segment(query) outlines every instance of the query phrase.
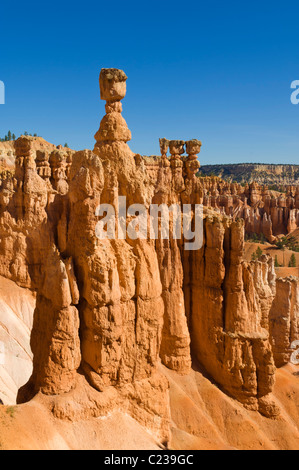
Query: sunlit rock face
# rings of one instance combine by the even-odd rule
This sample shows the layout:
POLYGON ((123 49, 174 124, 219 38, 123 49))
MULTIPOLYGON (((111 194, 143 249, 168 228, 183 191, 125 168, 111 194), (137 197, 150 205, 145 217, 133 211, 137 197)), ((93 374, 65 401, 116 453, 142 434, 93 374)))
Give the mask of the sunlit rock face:
MULTIPOLYGON (((182 377, 191 374, 192 365, 199 364, 222 390, 248 408, 272 417, 279 413, 272 396, 275 379, 275 359, 279 353, 285 354, 285 343, 280 340, 275 326, 277 294, 273 261, 267 255, 252 263, 244 262, 244 235, 249 223, 262 225, 271 238, 274 213, 266 191, 262 195, 257 185, 242 191, 238 185, 225 186, 220 180, 197 178, 201 141, 194 139, 189 141, 160 139, 161 157, 149 159, 132 152, 128 145, 131 134, 122 115, 122 100, 126 93, 126 74, 118 69, 103 69, 100 75, 101 98, 106 101, 106 113, 95 136, 95 149, 76 152, 60 149, 34 151, 31 137, 21 137, 15 144, 16 167, 13 175, 4 177, 0 193, 0 275, 19 289, 18 296, 26 299, 17 311, 26 312, 26 351, 30 359, 28 336, 33 356, 33 369, 30 379, 24 385, 25 374, 17 383, 19 404, 28 401, 40 392, 51 400, 51 409, 56 417, 70 419, 104 415, 118 408, 135 418, 161 441, 168 442, 170 434, 169 384, 160 364, 182 377), (194 212, 195 204, 204 204, 203 219, 203 242, 199 249, 192 251, 185 250, 184 240, 170 238, 165 240, 121 238, 99 240, 97 235, 98 207, 102 204, 110 204, 117 215, 120 210, 119 197, 126 197, 127 205, 142 204, 148 212, 150 204, 190 204, 194 212), (265 208, 263 215, 254 208, 262 200, 271 215, 271 221, 265 208)), ((293 316, 286 301, 281 307, 286 315, 293 316)), ((135 217, 131 215, 124 220, 126 227, 135 217)), ((292 326, 295 339, 299 332, 292 326)), ((284 203, 280 200, 279 208, 284 209, 284 203)), ((285 218, 278 217, 283 226, 285 218)))

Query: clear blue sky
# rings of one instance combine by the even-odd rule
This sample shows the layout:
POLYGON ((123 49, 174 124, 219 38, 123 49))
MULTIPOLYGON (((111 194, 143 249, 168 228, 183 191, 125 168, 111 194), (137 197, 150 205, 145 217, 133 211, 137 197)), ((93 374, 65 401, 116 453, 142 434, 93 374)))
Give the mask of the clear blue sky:
POLYGON ((120 1, 116 0, 71 2, 55 1, 47 2, 1 2, 0 80, 6 83, 6 104, 0 106, 0 136, 10 130, 18 135, 26 130, 30 133, 36 132, 47 140, 56 144, 68 143, 73 149, 94 148, 94 137, 104 113, 104 102, 100 100, 98 77, 101 67, 114 67, 123 69, 128 76, 126 97, 123 101, 123 114, 133 135, 130 145, 133 151, 143 154, 159 154, 158 137, 186 140, 199 137, 203 143, 200 159, 202 164, 248 162, 299 163, 299 106, 290 104, 291 82, 299 78, 299 19, 295 2, 241 1, 120 1))

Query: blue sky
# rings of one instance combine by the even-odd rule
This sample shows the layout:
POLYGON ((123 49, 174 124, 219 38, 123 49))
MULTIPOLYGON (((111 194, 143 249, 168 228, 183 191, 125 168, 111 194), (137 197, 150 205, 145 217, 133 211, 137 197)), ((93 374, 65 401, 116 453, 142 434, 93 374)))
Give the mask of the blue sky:
POLYGON ((126 97, 123 101, 123 114, 134 137, 129 144, 133 151, 146 155, 159 154, 158 137, 187 140, 191 138, 201 139, 203 144, 200 158, 201 164, 249 162, 284 163, 299 163, 299 107, 291 104, 291 82, 299 78, 299 33, 298 16, 294 2, 187 1, 112 1, 56 2, 46 4, 39 2, 6 2, 1 4, 0 52, 0 78, 6 85, 6 104, 0 106, 0 137, 10 130, 18 135, 26 131, 40 135, 57 145, 67 142, 73 149, 94 148, 94 136, 104 112, 104 102, 100 100, 98 77, 101 67, 122 68, 128 76, 126 97))

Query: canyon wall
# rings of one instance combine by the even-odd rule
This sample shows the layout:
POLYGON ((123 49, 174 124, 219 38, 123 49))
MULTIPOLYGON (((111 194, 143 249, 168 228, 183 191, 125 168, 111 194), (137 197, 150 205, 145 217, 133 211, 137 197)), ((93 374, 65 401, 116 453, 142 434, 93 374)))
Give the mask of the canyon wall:
POLYGON ((201 169, 201 174, 204 176, 209 176, 212 174, 219 177, 228 182, 249 183, 255 182, 262 185, 278 186, 294 185, 298 184, 299 174, 299 165, 281 164, 267 164, 241 163, 239 164, 233 164, 207 165, 203 165, 201 169))
MULTIPOLYGON (((268 241, 272 243, 276 240, 278 235, 287 234, 299 227, 299 184, 286 186, 286 192, 279 194, 269 190, 267 186, 261 185, 255 182, 243 185, 236 183, 227 182, 216 176, 210 177, 199 177, 200 186, 199 199, 200 203, 207 207, 211 207, 218 212, 228 215, 234 219, 243 218, 245 222, 245 230, 247 234, 263 234, 268 241)), ((146 164, 153 182, 157 181, 159 177, 159 167, 161 164, 161 158, 166 158, 166 155, 160 157, 143 157, 146 164)), ((182 158, 183 162, 187 158, 183 156, 182 158)))
MULTIPOLYGON (((199 177, 201 187, 199 200, 204 206, 212 208, 219 212, 230 216, 235 219, 241 218, 245 219, 245 230, 248 235, 255 233, 259 235, 263 234, 270 243, 275 242, 277 236, 289 234, 299 227, 299 190, 297 174, 295 166, 285 166, 293 168, 292 173, 295 177, 283 186, 283 192, 279 193, 268 188, 262 178, 250 179, 242 184, 235 182, 228 181, 217 176, 211 176, 199 177)), ((188 171, 198 170, 200 166, 195 153, 189 157, 182 155, 185 151, 184 145, 189 146, 186 151, 191 152, 192 141, 187 142, 181 141, 170 141, 161 138, 161 156, 143 157, 137 154, 136 163, 140 165, 145 165, 152 185, 156 186, 160 177, 160 166, 169 166, 173 156, 167 157, 168 150, 176 152, 175 146, 179 145, 178 156, 184 165, 183 172, 184 178, 188 171)), ((44 172, 51 172, 49 163, 50 155, 53 160, 56 149, 64 152, 70 166, 74 152, 61 146, 56 147, 41 138, 33 137, 31 141, 31 148, 40 176, 44 172)), ((16 161, 15 142, 0 143, 0 183, 0 187, 5 187, 8 172, 14 172, 16 161)), ((270 174, 281 175, 285 165, 252 165, 255 170, 260 176, 269 167, 270 174)), ((251 167, 248 163, 244 168, 251 167)))
MULTIPOLYGON (((210 196, 204 192, 225 183, 210 179, 204 180, 196 176, 199 166, 197 158, 202 143, 195 139, 187 143, 188 157, 182 157, 185 142, 161 140, 162 157, 152 161, 133 153, 128 146, 131 134, 123 117, 121 101, 126 93, 126 75, 118 69, 102 69, 100 76, 101 98, 106 101, 106 113, 95 136, 96 143, 93 151, 68 152, 61 149, 50 152, 33 150, 31 137, 22 137, 15 142, 16 164, 15 173, 5 173, 0 192, 0 275, 37 294, 31 338, 33 357, 33 373, 27 384, 18 391, 18 402, 23 403, 42 393, 50 399, 55 417, 74 419, 84 416, 103 416, 113 409, 121 409, 130 414, 165 444, 170 439, 169 382, 161 371, 160 363, 180 375, 189 374, 193 363, 200 364, 207 375, 226 393, 251 410, 256 410, 268 417, 277 417, 278 409, 272 396, 275 377, 275 354, 287 354, 288 344, 276 339, 275 316, 276 281, 273 260, 265 255, 257 261, 248 263, 243 260, 245 223, 206 201, 201 217, 203 226, 202 241, 197 250, 186 250, 185 239, 154 239, 133 237, 141 221, 135 213, 144 208, 148 211, 151 204, 189 204, 193 215, 192 223, 196 222, 196 206, 210 196), (98 238, 102 227, 100 221, 111 208, 120 222, 112 231, 112 236, 98 238), (132 204, 136 205, 136 212, 123 215, 120 197, 126 197, 126 209, 132 204), (171 159, 165 155, 169 144, 171 159), (123 237, 125 229, 132 237, 123 237), (276 350, 271 350, 275 338, 276 350)), ((284 314, 294 318, 294 311, 287 303, 282 306, 284 314)), ((170 220, 170 234, 175 231, 170 220)), ((292 327, 294 338, 299 331, 292 327)), ((251 190, 250 197, 254 205, 254 198, 251 190)))

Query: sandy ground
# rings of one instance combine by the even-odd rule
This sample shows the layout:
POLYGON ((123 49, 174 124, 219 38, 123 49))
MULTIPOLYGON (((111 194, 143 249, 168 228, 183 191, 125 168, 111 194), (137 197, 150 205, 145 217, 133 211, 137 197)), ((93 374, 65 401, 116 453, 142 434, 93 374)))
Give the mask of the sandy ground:
POLYGON ((151 435, 129 416, 118 411, 104 418, 93 418, 85 421, 73 422, 54 419, 49 410, 36 399, 29 403, 12 407, 6 407, 0 406, 0 450, 7 450, 127 450, 145 449, 154 450, 160 448, 151 435))
POLYGON ((192 371, 191 376, 181 377, 165 368, 165 372, 171 383, 171 405, 173 425, 174 425, 171 446, 177 449, 228 449, 251 450, 299 449, 299 366, 288 365, 276 372, 276 384, 274 392, 276 403, 281 411, 281 416, 276 419, 268 419, 255 412, 246 410, 243 406, 223 393, 198 371, 192 371))
MULTIPOLYGON (((230 450, 234 449, 245 450, 299 450, 299 366, 287 365, 278 371, 274 393, 276 402, 281 411, 280 417, 273 419, 264 418, 259 413, 246 410, 240 403, 224 394, 216 385, 211 383, 199 370, 193 370, 188 376, 180 376, 160 365, 161 370, 167 377, 170 383, 171 422, 172 432, 170 448, 180 450, 198 450, 202 449, 219 450, 230 450)), ((115 450, 160 449, 152 435, 127 414, 117 411, 105 417, 88 419, 74 422, 54 418, 44 396, 38 396, 29 403, 12 407, 0 406, 0 449, 56 450, 93 449, 115 450)))

